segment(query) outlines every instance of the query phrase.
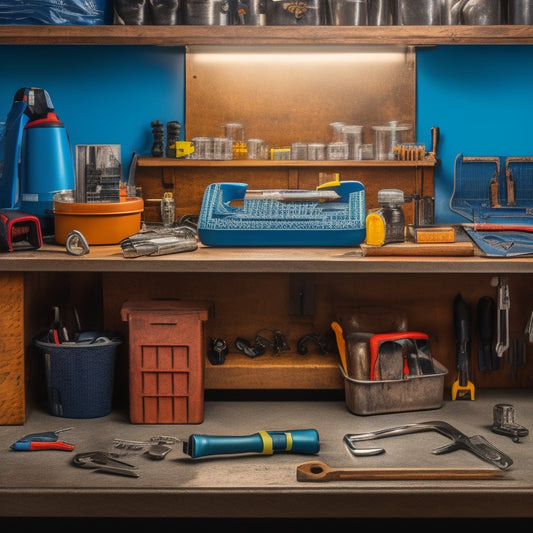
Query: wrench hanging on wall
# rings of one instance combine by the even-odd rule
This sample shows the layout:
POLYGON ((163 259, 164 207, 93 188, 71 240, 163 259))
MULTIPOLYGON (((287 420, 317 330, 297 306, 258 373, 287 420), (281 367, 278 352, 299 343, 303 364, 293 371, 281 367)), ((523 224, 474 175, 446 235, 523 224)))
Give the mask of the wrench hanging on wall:
POLYGON ((510 295, 509 286, 506 278, 502 276, 499 276, 497 290, 498 295, 497 300, 497 337, 495 349, 497 355, 500 359, 509 348, 510 344, 509 321, 510 295))

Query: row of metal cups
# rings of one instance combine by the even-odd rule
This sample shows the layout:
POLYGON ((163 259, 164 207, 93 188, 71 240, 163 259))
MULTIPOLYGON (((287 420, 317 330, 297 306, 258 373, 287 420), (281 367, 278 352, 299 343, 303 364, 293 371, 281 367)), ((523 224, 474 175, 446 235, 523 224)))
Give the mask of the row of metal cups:
POLYGON ((330 22, 333 25, 500 25, 504 24, 517 25, 533 25, 533 0, 327 0, 330 22))
POLYGON ((114 23, 133 25, 262 25, 366 25, 374 26, 393 25, 533 25, 533 0, 297 0, 288 1, 270 0, 139 0, 135 2, 128 0, 114 0, 114 23))

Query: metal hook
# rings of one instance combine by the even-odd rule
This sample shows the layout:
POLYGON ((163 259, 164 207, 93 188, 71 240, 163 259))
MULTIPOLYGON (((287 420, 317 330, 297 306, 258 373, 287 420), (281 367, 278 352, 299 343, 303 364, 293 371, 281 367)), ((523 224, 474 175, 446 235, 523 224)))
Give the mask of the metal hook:
POLYGON ((385 452, 385 448, 356 448, 352 441, 350 439, 350 435, 346 434, 343 439, 344 442, 353 456, 371 456, 380 454, 385 452))

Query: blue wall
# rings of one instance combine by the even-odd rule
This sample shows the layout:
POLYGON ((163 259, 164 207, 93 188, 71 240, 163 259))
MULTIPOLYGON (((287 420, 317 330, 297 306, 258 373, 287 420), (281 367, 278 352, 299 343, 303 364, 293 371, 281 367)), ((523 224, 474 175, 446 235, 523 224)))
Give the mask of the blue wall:
POLYGON ((184 124, 184 54, 182 48, 169 47, 103 46, 0 46, 0 121, 4 121, 11 107, 15 93, 21 87, 42 87, 48 91, 60 120, 65 124, 73 147, 77 144, 121 144, 123 169, 127 172, 133 150, 140 155, 149 155, 153 140, 150 123, 157 119, 165 123, 174 119, 184 124))
POLYGON ((430 130, 432 126, 439 126, 441 134, 438 156, 442 162, 436 170, 436 217, 438 222, 467 222, 464 218, 451 212, 448 206, 453 187, 454 159, 459 152, 467 156, 533 156, 533 140, 531 136, 533 121, 533 46, 470 46, 444 46, 433 49, 421 49, 417 55, 417 130, 418 140, 431 147, 430 130))
MULTIPOLYGON (((27 86, 38 86, 48 90, 60 119, 65 123, 72 144, 121 144, 124 168, 128 166, 132 151, 148 156, 152 144, 151 121, 158 119, 163 123, 174 119, 184 124, 184 49, 177 47, 123 46, 0 46, 0 121, 6 117, 17 89, 27 86)), ((417 54, 417 123, 418 141, 431 146, 430 127, 439 126, 441 134, 439 153, 441 164, 436 170, 436 217, 438 222, 448 223, 466 221, 449 210, 448 205, 453 185, 453 167, 456 154, 479 156, 512 155, 533 155, 533 143, 530 137, 533 120, 532 90, 533 84, 533 47, 528 45, 514 46, 479 46, 467 45, 421 49, 417 54)))

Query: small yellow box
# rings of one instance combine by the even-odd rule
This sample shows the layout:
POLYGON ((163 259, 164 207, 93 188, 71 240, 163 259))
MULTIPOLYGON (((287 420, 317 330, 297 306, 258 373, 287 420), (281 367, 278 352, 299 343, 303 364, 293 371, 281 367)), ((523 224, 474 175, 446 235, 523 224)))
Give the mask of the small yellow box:
POLYGON ((410 236, 415 243, 451 243, 455 242, 455 232, 453 226, 441 226, 417 227, 409 226, 409 232, 410 236))
POLYGON ((270 160, 288 160, 290 159, 290 155, 291 149, 289 148, 271 148, 270 151, 270 160))

